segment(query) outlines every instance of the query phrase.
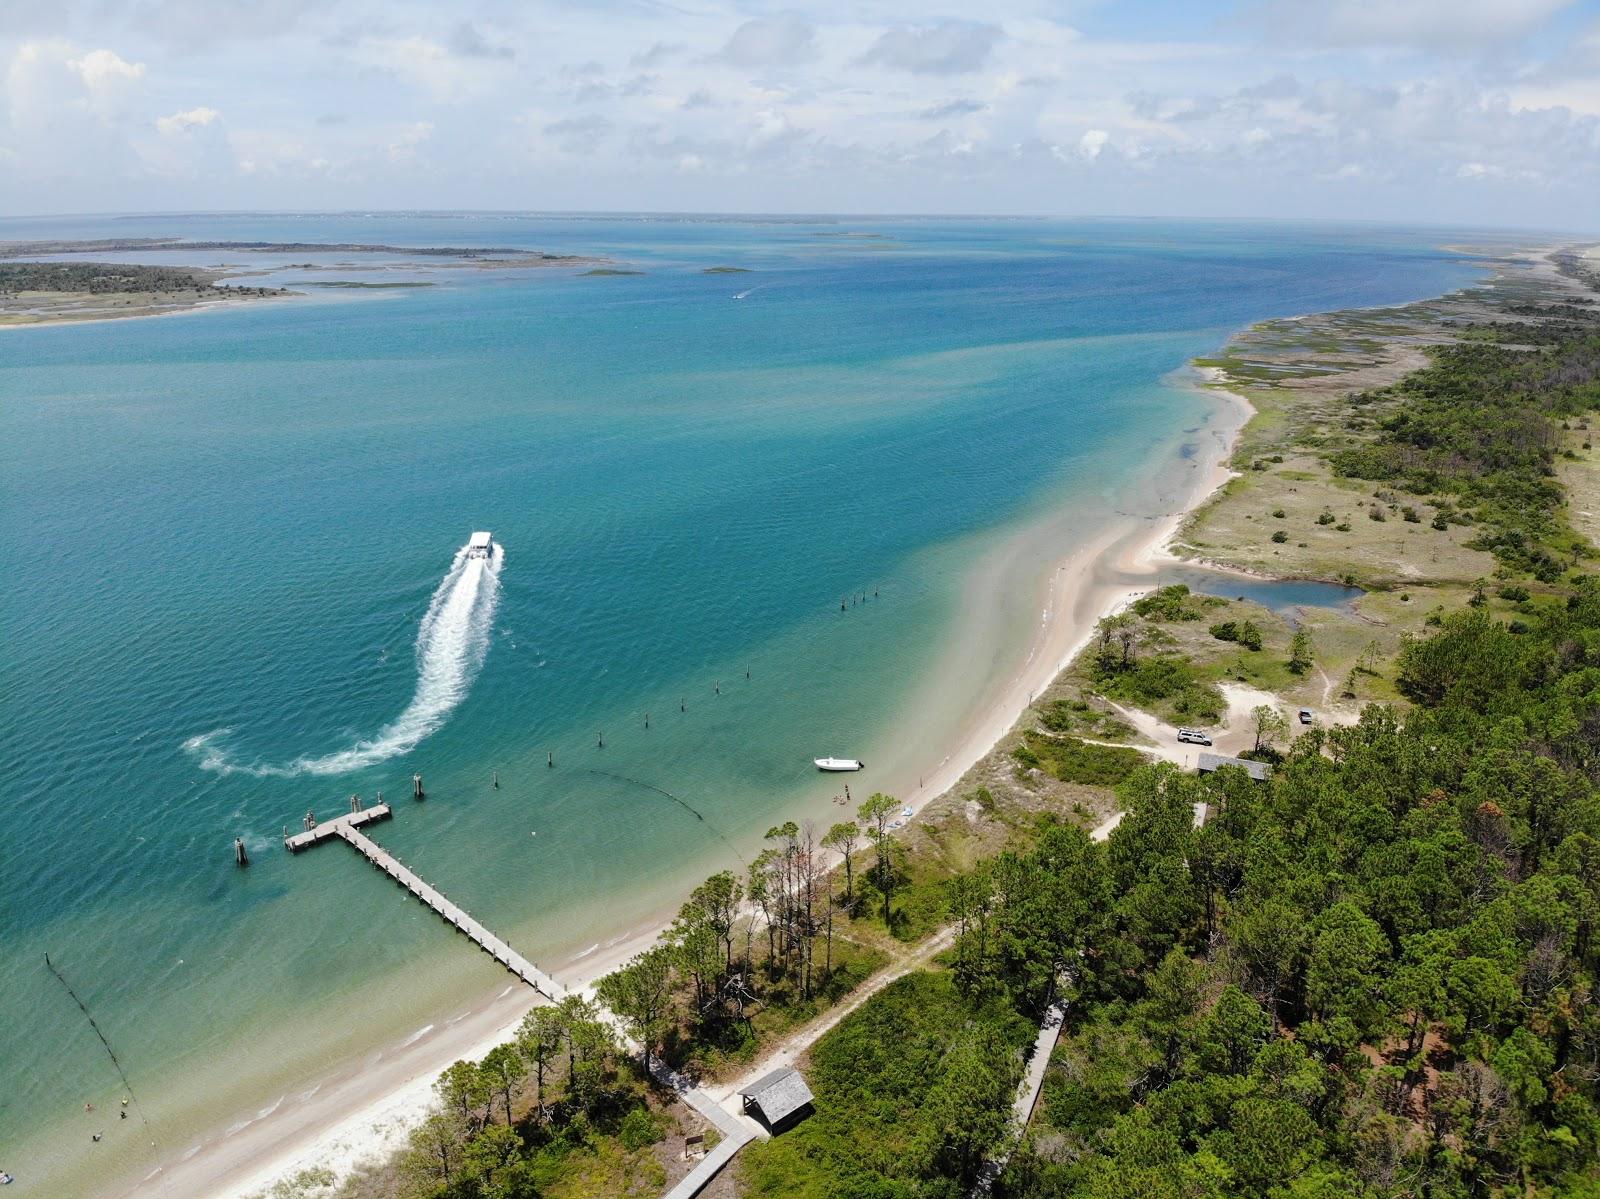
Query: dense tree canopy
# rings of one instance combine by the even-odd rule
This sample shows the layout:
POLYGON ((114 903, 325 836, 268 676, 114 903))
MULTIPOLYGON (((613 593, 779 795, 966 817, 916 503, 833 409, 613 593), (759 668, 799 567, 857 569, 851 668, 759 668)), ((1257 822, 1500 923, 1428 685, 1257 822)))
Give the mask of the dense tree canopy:
POLYGON ((1303 735, 1264 786, 1228 769, 1204 781, 1162 765, 1135 773, 1120 792, 1130 812, 1107 844, 1072 858, 1062 887, 1097 899, 1075 921, 1088 935, 1074 1003, 1030 1148, 1015 1160, 999 1189, 1010 1196, 1436 1196, 1595 1194, 1600 1156, 1600 1015, 1593 1006, 1600 904, 1600 585, 1584 581, 1519 635, 1472 607, 1402 652, 1400 680, 1418 706, 1404 716, 1373 706, 1356 726, 1303 735), (1190 805, 1206 802, 1210 819, 1196 829, 1190 805))

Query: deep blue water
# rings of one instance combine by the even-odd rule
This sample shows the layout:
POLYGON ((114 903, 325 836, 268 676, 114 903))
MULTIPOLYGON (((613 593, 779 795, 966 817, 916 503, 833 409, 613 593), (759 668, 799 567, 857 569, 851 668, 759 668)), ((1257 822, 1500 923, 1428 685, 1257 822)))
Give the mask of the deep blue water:
MULTIPOLYGON (((501 976, 338 846, 290 860, 275 841, 309 806, 331 816, 351 794, 401 799, 422 770, 430 799, 403 806, 379 837, 535 959, 556 965, 644 917, 661 895, 745 853, 779 814, 819 794, 810 758, 833 751, 872 758, 938 656, 980 548, 1047 510, 1081 509, 1086 537, 1109 512, 1152 503, 1142 487, 1203 420, 1210 401, 1164 379, 1243 324, 1274 315, 1415 299, 1469 283, 1474 268, 1415 231, 1209 223, 848 220, 840 223, 488 217, 260 217, 0 222, 0 238, 138 235, 522 246, 616 257, 645 274, 599 279, 572 272, 435 271, 431 289, 310 298, 170 319, 0 332, 0 540, 9 568, 0 651, 6 837, 0 841, 0 1142, 48 1171, 85 1099, 114 1104, 118 1083, 92 1032, 42 964, 48 949, 95 1012, 171 1151, 235 1108, 252 1109, 363 1045, 363 1015, 402 1036, 446 1003, 498 987, 501 976), (490 528, 505 549, 497 606, 444 630, 432 666, 460 666, 458 701, 410 751, 334 775, 305 768, 382 734, 419 694, 418 626, 469 531, 490 528), (255 854, 248 872, 230 862, 236 834, 255 854), (876 587, 879 596, 840 613, 839 597, 876 587), (689 799, 703 822, 650 787, 689 799)), ((108 1143, 108 1164, 143 1151, 108 1143)))

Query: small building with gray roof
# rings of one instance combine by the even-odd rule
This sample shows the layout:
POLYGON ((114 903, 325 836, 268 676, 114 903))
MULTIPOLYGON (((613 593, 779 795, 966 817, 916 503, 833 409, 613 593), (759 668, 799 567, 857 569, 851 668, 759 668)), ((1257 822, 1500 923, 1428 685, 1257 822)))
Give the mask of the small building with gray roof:
POLYGON ((1202 753, 1198 755, 1197 769, 1200 774, 1210 773, 1226 766, 1235 766, 1243 769, 1256 781, 1264 781, 1271 775, 1271 768, 1269 764, 1236 757, 1212 753, 1202 753))
POLYGON ((745 1112, 753 1115, 772 1132, 798 1121, 812 1108, 813 1096, 802 1075, 791 1067, 781 1067, 768 1073, 740 1092, 745 1112))

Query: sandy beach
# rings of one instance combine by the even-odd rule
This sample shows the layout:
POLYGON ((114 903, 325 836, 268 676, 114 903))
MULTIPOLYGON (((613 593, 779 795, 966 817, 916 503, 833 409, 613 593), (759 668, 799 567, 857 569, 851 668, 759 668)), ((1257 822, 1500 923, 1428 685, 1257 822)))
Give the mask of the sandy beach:
MULTIPOLYGON (((451 1061, 477 1057, 510 1038, 538 997, 509 983, 496 995, 457 1013, 442 1013, 434 1025, 329 1076, 231 1132, 211 1135, 119 1194, 144 1194, 159 1177, 161 1193, 174 1199, 246 1199, 314 1165, 343 1176, 358 1163, 392 1153, 432 1105, 434 1080, 451 1061)), ((1232 476, 1226 463, 1239 433, 1254 411, 1244 398, 1206 381, 1205 391, 1218 401, 1179 485, 1173 509, 1157 519, 1121 518, 1055 564, 1034 598, 1037 617, 1020 664, 990 688, 961 723, 959 734, 938 759, 891 765, 890 788, 915 812, 951 788, 1013 725, 1034 699, 1088 642, 1098 621, 1149 589, 1140 579, 1154 576, 1185 516, 1232 476)), ((588 955, 552 970, 563 984, 580 990, 650 944, 670 922, 670 908, 644 926, 623 932, 588 955)), ((1006 573, 988 558, 974 570, 964 596, 964 609, 981 609, 998 602, 1006 573)), ((1000 557, 1034 549, 1025 534, 993 552, 1000 557)), ((923 691, 936 693, 945 681, 935 677, 923 691)))

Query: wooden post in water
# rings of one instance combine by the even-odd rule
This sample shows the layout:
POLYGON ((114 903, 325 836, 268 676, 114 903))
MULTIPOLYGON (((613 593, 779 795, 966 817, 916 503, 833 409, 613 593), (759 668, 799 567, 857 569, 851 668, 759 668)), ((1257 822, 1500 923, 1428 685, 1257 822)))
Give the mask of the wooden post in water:
POLYGON ((249 865, 249 861, 247 852, 243 839, 236 836, 234 846, 236 865, 240 867, 245 867, 249 865))
POLYGON ((650 720, 649 713, 645 711, 644 718, 644 726, 647 730, 650 726, 650 720))
POLYGON ((547 767, 553 768, 553 751, 547 751, 547 767))
POLYGON ((349 803, 349 812, 354 813, 361 811, 362 803, 359 795, 351 795, 349 803))
POLYGON ((413 794, 414 800, 420 801, 425 799, 425 792, 421 773, 415 773, 413 779, 413 794))
POLYGON ((498 776, 498 771, 493 771, 492 784, 495 789, 499 789, 498 776))
POLYGON ((597 736, 597 747, 603 749, 604 745, 603 734, 603 730, 600 730, 597 736))

